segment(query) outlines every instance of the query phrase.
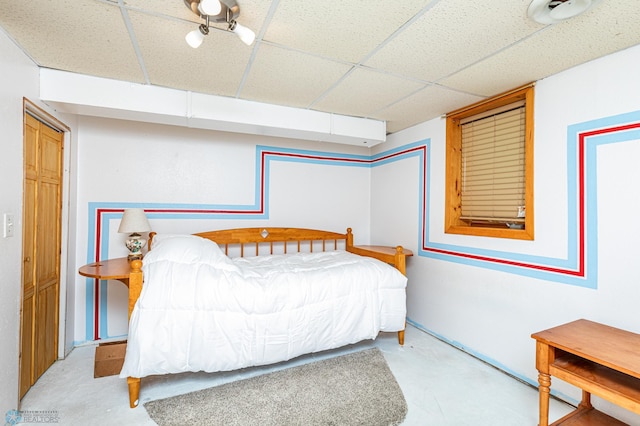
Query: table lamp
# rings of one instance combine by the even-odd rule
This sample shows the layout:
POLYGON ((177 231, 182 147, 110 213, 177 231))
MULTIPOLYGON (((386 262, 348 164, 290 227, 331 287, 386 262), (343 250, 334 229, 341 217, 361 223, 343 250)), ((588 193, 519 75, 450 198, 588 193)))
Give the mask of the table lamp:
POLYGON ((118 231, 118 233, 130 233, 129 237, 126 239, 125 244, 130 253, 128 256, 128 260, 142 259, 142 249, 146 243, 146 239, 141 238, 140 233, 151 231, 151 227, 143 209, 139 208, 134 208, 130 209, 125 209, 122 218, 118 231))

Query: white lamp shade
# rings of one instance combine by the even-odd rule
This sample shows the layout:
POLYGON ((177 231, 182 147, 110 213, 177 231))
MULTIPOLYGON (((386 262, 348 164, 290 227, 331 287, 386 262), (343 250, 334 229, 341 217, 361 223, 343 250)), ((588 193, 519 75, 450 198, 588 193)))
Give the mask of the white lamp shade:
POLYGON ((138 233, 147 232, 151 231, 151 227, 143 209, 139 208, 134 208, 132 209, 125 209, 123 215, 118 231, 118 233, 138 233))
POLYGON ((232 31, 247 45, 251 45, 255 39, 255 33, 250 29, 237 23, 236 23, 232 31))
POLYGON ((222 7, 219 0, 201 0, 198 6, 199 11, 204 15, 215 16, 221 13, 222 7))
POLYGON ((199 29, 195 29, 187 34, 185 38, 187 44, 193 48, 197 48, 202 44, 204 40, 204 36, 200 30, 199 29))

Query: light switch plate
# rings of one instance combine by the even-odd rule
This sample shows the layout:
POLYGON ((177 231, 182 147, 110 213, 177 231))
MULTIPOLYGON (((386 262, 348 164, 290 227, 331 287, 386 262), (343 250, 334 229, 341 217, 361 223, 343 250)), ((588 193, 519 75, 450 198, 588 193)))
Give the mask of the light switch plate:
POLYGON ((13 237, 14 235, 14 220, 13 215, 8 213, 4 213, 3 218, 3 236, 4 238, 13 237))

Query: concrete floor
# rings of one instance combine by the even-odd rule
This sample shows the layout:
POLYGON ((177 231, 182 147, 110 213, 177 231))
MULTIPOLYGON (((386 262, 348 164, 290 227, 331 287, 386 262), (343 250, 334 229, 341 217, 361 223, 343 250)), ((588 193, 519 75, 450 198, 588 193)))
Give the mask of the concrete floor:
MULTIPOLYGON (((193 373, 145 378, 142 382, 139 408, 129 409, 126 380, 113 376, 93 379, 94 345, 75 348, 66 359, 55 363, 40 379, 22 400, 20 411, 53 412, 61 425, 154 425, 141 404, 148 401, 206 388, 284 368, 375 346, 380 348, 403 391, 409 408, 404 425, 462 426, 501 425, 509 426, 536 425, 538 421, 538 391, 533 388, 413 327, 407 326, 405 347, 399 347, 394 333, 383 333, 374 341, 368 341, 337 350, 306 356, 272 366, 250 368, 234 372, 214 373, 193 373)), ((559 419, 574 408, 551 398, 550 419, 559 419)))

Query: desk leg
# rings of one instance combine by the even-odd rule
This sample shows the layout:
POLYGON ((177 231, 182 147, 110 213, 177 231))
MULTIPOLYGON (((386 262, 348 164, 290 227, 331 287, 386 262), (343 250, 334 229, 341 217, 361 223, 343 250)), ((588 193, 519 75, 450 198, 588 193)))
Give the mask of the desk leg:
POLYGON ((539 426, 548 426, 549 418, 549 402, 551 379, 549 374, 539 373, 538 379, 539 385, 539 426))
POLYGON ((590 401, 591 394, 588 392, 584 390, 582 390, 582 399, 579 405, 579 408, 589 409, 593 408, 593 407, 590 401))

